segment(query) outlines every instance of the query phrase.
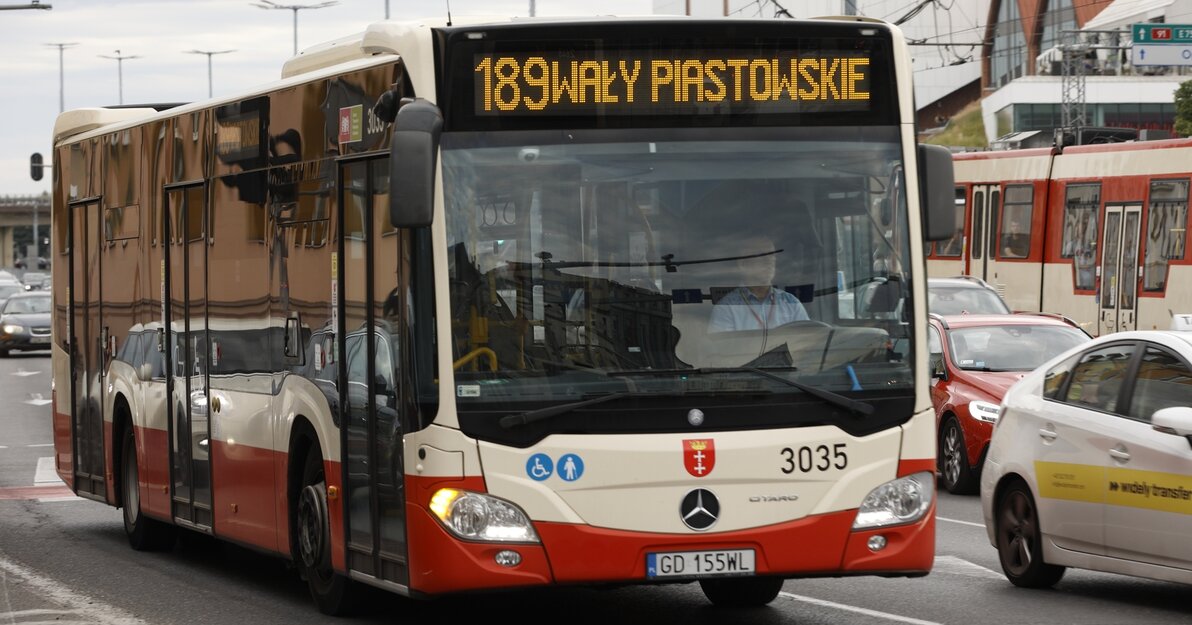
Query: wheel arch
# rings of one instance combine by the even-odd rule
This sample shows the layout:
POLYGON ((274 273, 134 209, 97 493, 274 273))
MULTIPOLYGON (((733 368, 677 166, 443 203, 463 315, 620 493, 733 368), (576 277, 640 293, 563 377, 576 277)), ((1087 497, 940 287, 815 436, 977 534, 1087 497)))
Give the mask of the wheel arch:
POLYGON ((324 453, 315 428, 304 415, 296 415, 292 422, 287 447, 286 483, 285 487, 288 536, 288 555, 295 560, 297 556, 296 532, 295 528, 299 492, 302 487, 303 472, 307 458, 311 453, 324 453))

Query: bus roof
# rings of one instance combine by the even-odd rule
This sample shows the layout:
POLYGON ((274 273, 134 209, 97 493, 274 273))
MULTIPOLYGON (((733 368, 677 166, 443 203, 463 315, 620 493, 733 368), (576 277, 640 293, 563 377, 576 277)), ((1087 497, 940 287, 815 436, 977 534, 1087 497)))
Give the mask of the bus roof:
MULTIPOLYGON (((701 21, 711 22, 723 20, 666 15, 611 16, 525 18, 502 16, 464 16, 447 21, 446 16, 404 21, 391 20, 369 24, 363 32, 314 45, 302 51, 283 64, 280 81, 263 84, 250 91, 176 107, 163 112, 153 106, 143 106, 75 109, 60 114, 55 122, 53 140, 56 145, 67 139, 79 140, 135 126, 155 118, 163 119, 253 97, 322 77, 329 76, 402 57, 410 67, 433 67, 433 47, 431 43, 431 29, 474 27, 480 25, 507 26, 558 23, 701 21)), ((436 82, 433 71, 407 74, 413 82, 414 92, 435 103, 436 82)), ((824 16, 801 21, 838 21, 867 22, 897 28, 879 20, 854 16, 824 16)), ((733 24, 762 20, 734 20, 733 24)))

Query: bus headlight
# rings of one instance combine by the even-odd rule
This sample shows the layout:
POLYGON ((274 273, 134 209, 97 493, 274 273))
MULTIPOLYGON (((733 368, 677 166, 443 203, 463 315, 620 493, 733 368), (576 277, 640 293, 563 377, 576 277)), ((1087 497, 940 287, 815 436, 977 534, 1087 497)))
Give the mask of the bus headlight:
POLYGON ((934 497, 934 479, 930 472, 920 472, 884 483, 873 490, 865 497, 859 509, 853 526, 854 530, 874 528, 915 522, 921 519, 930 508, 934 497))
POLYGON ((1000 406, 991 402, 981 401, 973 401, 968 404, 969 415, 976 420, 987 423, 996 424, 999 418, 1000 406))
POLYGON ((514 504, 485 494, 446 488, 437 491, 431 499, 430 509, 449 530, 460 538, 496 542, 540 542, 527 516, 514 504))

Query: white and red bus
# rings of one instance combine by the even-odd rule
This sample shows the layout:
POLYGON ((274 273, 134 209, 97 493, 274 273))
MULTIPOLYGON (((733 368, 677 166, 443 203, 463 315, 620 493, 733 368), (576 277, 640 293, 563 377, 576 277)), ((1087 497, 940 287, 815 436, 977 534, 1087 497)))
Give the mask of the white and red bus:
POLYGON ((1192 173, 1192 140, 1172 140, 1105 144, 957 154, 954 158, 957 200, 957 231, 950 240, 935 243, 927 260, 931 276, 973 275, 992 284, 1015 311, 1045 311, 1066 315, 1094 335, 1134 329, 1166 329, 1172 325, 1172 314, 1192 312, 1192 258, 1186 252, 1191 217, 1188 211, 1188 191, 1192 173))
POLYGON ((934 417, 927 388, 922 241, 952 233, 952 165, 947 151, 916 147, 909 54, 898 29, 872 20, 775 21, 611 20, 372 24, 362 35, 307 50, 286 64, 281 81, 237 96, 182 106, 75 110, 59 116, 54 136, 54 429, 58 473, 79 495, 124 508, 124 526, 134 549, 160 548, 178 531, 197 531, 295 561, 321 610, 342 612, 358 582, 421 598, 459 591, 553 585, 698 581, 715 604, 758 605, 774 599, 785 577, 854 575, 921 576, 931 570, 934 548, 934 417), (893 260, 907 272, 875 268, 874 250, 893 260))

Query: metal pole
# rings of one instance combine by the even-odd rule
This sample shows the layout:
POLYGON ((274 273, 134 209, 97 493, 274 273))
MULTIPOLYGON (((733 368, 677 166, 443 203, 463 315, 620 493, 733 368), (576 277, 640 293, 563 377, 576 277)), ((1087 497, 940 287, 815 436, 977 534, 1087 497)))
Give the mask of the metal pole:
POLYGON ((389 2, 389 0, 385 0, 385 18, 386 20, 390 19, 389 2))
POLYGON ((208 69, 209 98, 213 97, 213 74, 212 57, 217 54, 222 54, 236 51, 234 49, 222 50, 187 50, 186 53, 199 54, 207 55, 208 69))
POLYGON ((59 69, 60 103, 60 113, 64 111, 64 48, 71 47, 77 45, 77 43, 72 42, 70 43, 48 43, 47 46, 57 47, 59 52, 59 69))
POLYGON ((40 257, 40 240, 38 220, 38 212, 39 204, 35 199, 33 205, 33 229, 34 257, 33 262, 38 264, 40 257))
POLYGON ((59 76, 60 88, 60 113, 64 111, 64 46, 59 46, 60 68, 59 76))
MULTIPOLYGON (((288 9, 292 11, 293 15, 293 54, 296 55, 298 46, 298 11, 302 9, 315 9, 328 7, 338 4, 340 0, 327 0, 315 4, 299 5, 286 5, 280 4, 271 0, 255 0, 251 4, 263 9, 288 9)), ((386 16, 388 19, 388 3, 386 3, 386 16)))
POLYGON ((122 74, 122 62, 126 59, 130 59, 141 58, 137 55, 121 55, 121 51, 117 49, 115 52, 116 56, 102 55, 98 55, 102 58, 115 59, 118 63, 118 75, 119 103, 123 105, 122 74))

